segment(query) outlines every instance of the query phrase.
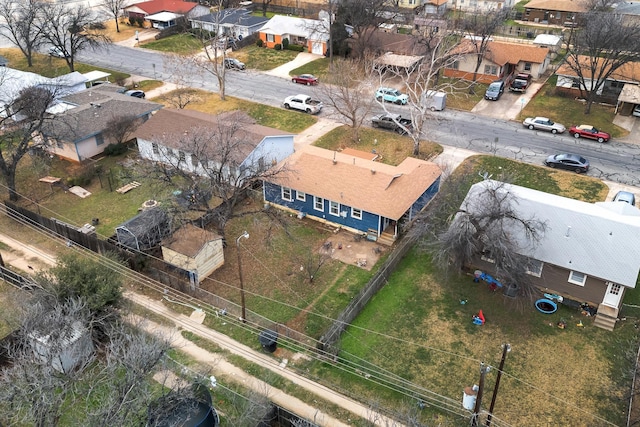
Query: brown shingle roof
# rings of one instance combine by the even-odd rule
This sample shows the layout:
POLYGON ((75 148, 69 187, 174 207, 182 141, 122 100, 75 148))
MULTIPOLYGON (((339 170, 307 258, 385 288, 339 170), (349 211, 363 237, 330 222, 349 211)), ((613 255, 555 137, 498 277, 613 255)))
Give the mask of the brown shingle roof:
POLYGON ((184 14, 190 11, 199 4, 196 2, 192 2, 176 0, 153 0, 149 1, 139 2, 128 6, 123 9, 126 10, 135 7, 145 11, 149 15, 164 11, 173 13, 184 14))
POLYGON ((553 11, 572 12, 585 12, 589 10, 587 3, 581 0, 532 0, 524 6, 527 9, 532 9, 553 11))
POLYGON ((200 134, 198 139, 206 138, 209 145, 209 154, 215 156, 218 151, 214 144, 230 144, 230 138, 242 142, 235 145, 235 160, 240 161, 244 160, 266 136, 287 135, 291 134, 279 130, 256 124, 254 119, 240 111, 235 111, 214 115, 191 110, 179 109, 162 109, 155 114, 134 132, 135 137, 160 144, 173 149, 189 149, 196 134, 200 134), (240 128, 236 128, 238 124, 243 124, 240 128))
POLYGON ((161 245, 176 252, 192 258, 196 256, 201 250, 205 243, 221 239, 222 237, 215 233, 202 229, 191 224, 186 224, 175 232, 171 235, 173 236, 166 238, 161 245))
MULTIPOLYGON (((609 78, 613 80, 632 82, 640 82, 640 63, 636 62, 631 62, 625 64, 613 73, 609 78)), ((571 56, 567 61, 560 66, 556 72, 557 75, 576 77, 577 73, 572 69, 569 63, 574 64, 576 60, 571 56)), ((581 65, 582 71, 583 78, 591 78, 591 73, 590 58, 587 56, 579 56, 578 60, 581 65)))
POLYGON ((400 219, 411 206, 441 175, 441 169, 434 163, 408 157, 399 166, 392 166, 312 146, 306 146, 281 163, 281 171, 267 181, 287 187, 396 220, 400 219))
MULTIPOLYGON (((549 48, 525 44, 499 42, 495 41, 490 41, 487 46, 487 50, 484 56, 486 59, 491 61, 498 65, 502 66, 506 64, 517 64, 520 62, 543 63, 549 52, 549 48)), ((458 46, 454 49, 453 54, 460 54, 464 53, 473 54, 474 50, 473 42, 468 39, 463 39, 458 46)))

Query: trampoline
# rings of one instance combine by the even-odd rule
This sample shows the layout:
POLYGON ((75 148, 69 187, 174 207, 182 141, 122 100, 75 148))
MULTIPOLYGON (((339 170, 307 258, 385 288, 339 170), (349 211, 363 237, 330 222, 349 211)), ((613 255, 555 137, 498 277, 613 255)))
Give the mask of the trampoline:
POLYGON ((536 309, 542 313, 547 314, 551 314, 557 311, 557 304, 553 301, 549 299, 543 298, 536 301, 535 304, 536 309))

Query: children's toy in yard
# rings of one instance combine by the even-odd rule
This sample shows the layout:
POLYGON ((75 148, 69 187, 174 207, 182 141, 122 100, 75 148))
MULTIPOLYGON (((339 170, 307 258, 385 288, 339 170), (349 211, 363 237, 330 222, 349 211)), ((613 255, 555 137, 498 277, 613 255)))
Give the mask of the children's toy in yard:
POLYGON ((478 314, 473 316, 472 320, 474 324, 479 325, 483 325, 485 322, 485 318, 482 311, 480 309, 478 314))

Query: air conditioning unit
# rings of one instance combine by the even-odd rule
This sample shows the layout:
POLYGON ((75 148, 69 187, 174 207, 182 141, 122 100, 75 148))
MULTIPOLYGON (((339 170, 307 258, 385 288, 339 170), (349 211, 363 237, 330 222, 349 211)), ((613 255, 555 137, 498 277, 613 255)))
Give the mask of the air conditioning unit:
POLYGON ((347 211, 341 211, 340 214, 341 217, 346 218, 347 216, 347 211))

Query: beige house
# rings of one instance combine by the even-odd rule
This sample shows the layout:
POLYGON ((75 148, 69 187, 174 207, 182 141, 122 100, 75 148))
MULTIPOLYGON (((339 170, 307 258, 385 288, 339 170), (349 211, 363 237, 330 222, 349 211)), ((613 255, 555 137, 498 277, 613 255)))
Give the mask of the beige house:
POLYGON ((190 224, 186 224, 162 242, 162 254, 165 261, 183 269, 194 273, 196 277, 195 281, 199 283, 210 274, 224 264, 223 240, 221 236, 190 224))
MULTIPOLYGON (((520 72, 531 74, 534 78, 539 78, 546 70, 550 62, 549 49, 528 44, 511 43, 490 41, 478 71, 477 81, 483 83, 490 83, 498 79, 503 79, 520 72)), ((469 39, 463 39, 453 53, 459 55, 459 59, 452 64, 449 68, 445 69, 445 76, 468 80, 472 80, 476 64, 476 56, 473 41, 469 39)))

